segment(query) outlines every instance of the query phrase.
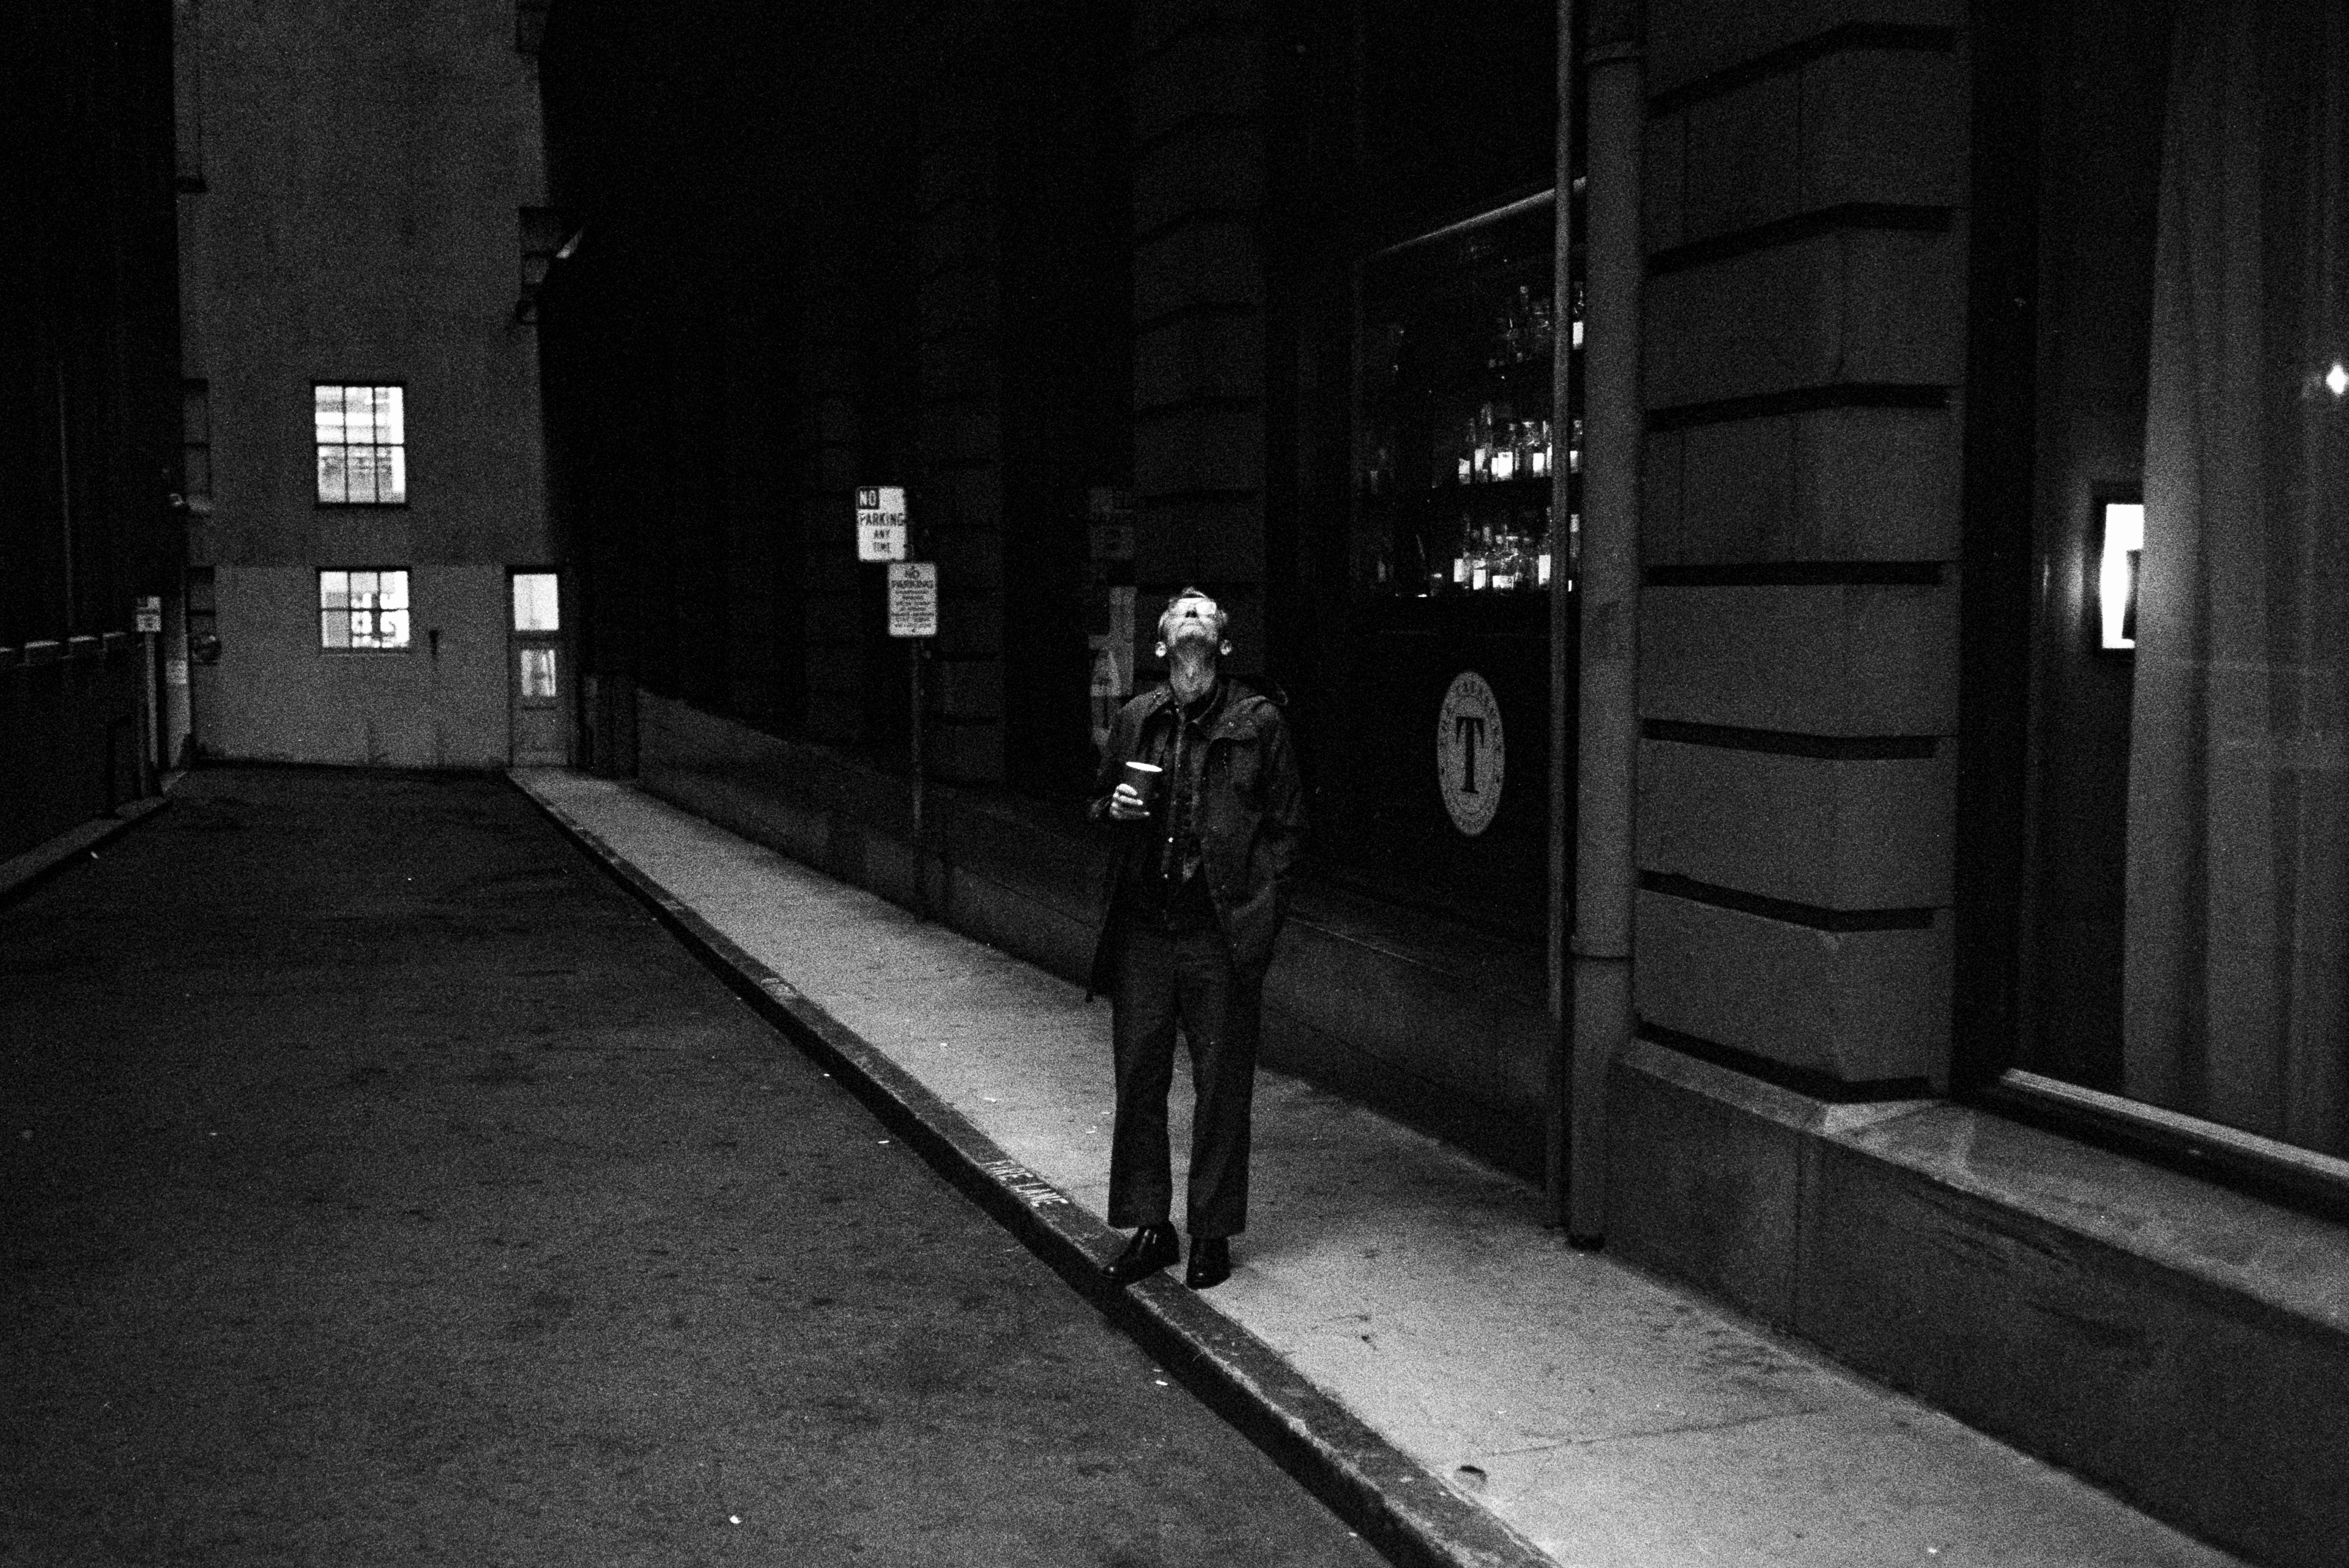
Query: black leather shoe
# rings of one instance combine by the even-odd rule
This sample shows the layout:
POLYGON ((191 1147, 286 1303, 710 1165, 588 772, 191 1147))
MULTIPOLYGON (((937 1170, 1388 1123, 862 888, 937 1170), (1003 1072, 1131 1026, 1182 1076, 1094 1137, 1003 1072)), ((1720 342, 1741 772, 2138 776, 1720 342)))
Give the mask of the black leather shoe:
POLYGON ((1103 1268, 1103 1274, 1114 1285, 1126 1286, 1175 1263, 1181 1255, 1180 1239, 1173 1224, 1164 1222, 1137 1229, 1117 1258, 1103 1268))
POLYGON ((1185 1285, 1194 1290, 1206 1290, 1222 1283, 1230 1276, 1231 1267, 1228 1239, 1194 1236, 1185 1278, 1185 1285))

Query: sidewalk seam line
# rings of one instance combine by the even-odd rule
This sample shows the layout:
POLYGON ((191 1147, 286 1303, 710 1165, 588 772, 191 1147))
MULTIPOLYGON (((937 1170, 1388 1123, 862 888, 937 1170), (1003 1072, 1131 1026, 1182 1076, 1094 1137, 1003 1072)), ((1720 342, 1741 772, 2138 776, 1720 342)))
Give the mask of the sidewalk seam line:
POLYGON ((806 1054, 827 1066, 881 1121, 1289 1473, 1400 1568, 1556 1568, 1556 1562, 1488 1509, 1461 1496, 1288 1363, 1269 1346, 1194 1293, 1161 1276, 1118 1293, 1103 1287, 1098 1263, 1115 1233, 999 1146, 940 1096, 737 944, 516 769, 507 780, 669 930, 727 986, 806 1054))

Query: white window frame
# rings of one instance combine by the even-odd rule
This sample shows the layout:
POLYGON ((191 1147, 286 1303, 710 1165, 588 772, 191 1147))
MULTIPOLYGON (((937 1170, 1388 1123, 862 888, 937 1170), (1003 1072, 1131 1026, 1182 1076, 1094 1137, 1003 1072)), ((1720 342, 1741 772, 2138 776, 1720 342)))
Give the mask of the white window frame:
POLYGON ((316 500, 319 507, 366 506, 404 506, 409 502, 405 429, 405 384, 391 382, 316 382, 312 384, 316 500), (353 482, 363 476, 364 487, 353 482))
POLYGON ((410 646, 413 638, 409 570, 403 567, 369 566, 320 569, 317 573, 320 648, 335 654, 399 653, 410 646))

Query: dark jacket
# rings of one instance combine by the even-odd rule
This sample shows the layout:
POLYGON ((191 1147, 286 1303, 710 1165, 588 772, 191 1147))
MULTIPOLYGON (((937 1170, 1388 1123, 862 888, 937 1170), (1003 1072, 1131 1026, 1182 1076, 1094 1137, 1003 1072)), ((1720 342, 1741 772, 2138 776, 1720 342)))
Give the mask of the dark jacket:
MULTIPOLYGON (((1303 789, 1291 740, 1278 705, 1247 687, 1230 684, 1206 741, 1197 819, 1203 865, 1216 919, 1237 971, 1247 979, 1260 981, 1269 965, 1275 938, 1288 909, 1305 831, 1303 789)), ((1125 703, 1112 727, 1089 810, 1095 819, 1107 820, 1109 797, 1122 779, 1124 762, 1135 758, 1151 718, 1172 702, 1171 687, 1159 686, 1125 703)), ((1133 860, 1155 847, 1150 822, 1113 823, 1118 841, 1106 868, 1099 939, 1092 972, 1092 992, 1110 990, 1119 892, 1133 860)))

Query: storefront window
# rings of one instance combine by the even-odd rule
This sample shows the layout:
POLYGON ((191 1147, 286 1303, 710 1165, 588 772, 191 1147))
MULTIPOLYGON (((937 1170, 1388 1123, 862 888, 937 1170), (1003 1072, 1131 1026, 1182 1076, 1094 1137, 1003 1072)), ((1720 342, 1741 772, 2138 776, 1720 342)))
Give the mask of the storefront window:
POLYGON ((1554 405, 1560 356, 1572 373, 1577 313, 1556 303, 1554 199, 1546 192, 1495 202, 1483 214, 1371 255, 1360 263, 1351 514, 1345 546, 1346 638, 1334 674, 1336 722, 1321 738, 1321 824, 1316 837, 1327 872, 1383 898, 1407 898, 1523 940, 1539 936, 1547 921, 1551 604, 1572 583, 1577 407, 1554 405), (1555 500, 1562 480, 1569 500, 1561 526, 1555 500))
POLYGON ((2145 531, 2131 723, 2123 1036, 2126 1093, 2325 1152, 2349 1156, 2349 21, 2336 5, 2190 5, 2180 21, 2164 147, 2148 372, 2145 531))
POLYGON ((1552 381, 1561 335, 1570 349, 1579 336, 1579 312, 1569 309, 1562 324, 1554 295, 1551 203, 1539 198, 1375 258, 1365 267, 1354 573, 1358 591, 1393 598, 1503 600, 1537 595, 1571 570, 1574 517, 1560 535, 1552 514, 1554 464, 1579 472, 1579 420, 1557 418, 1552 381))
MULTIPOLYGON (((2043 560, 2078 584, 2070 605, 2053 598, 2043 660, 2033 1019, 2023 1065, 2048 1075, 2322 1153, 2349 1158, 2349 15, 2323 0, 2185 1, 2162 37, 2164 108, 2137 230, 2070 245, 2074 273, 2101 247, 2147 278, 2132 373, 2143 389, 2135 474, 2115 474, 2094 437, 2099 377, 2075 367, 2098 349, 2059 342, 2050 394, 2059 479, 2134 481, 2137 495, 2061 496, 2043 560), (2101 795, 2117 819, 2093 825, 2070 781, 2101 795)), ((2053 279, 2052 325, 2078 330, 2089 319, 2090 279, 2053 279)), ((2065 126, 2081 142, 2133 134, 2119 121, 2085 130, 2065 126)))

